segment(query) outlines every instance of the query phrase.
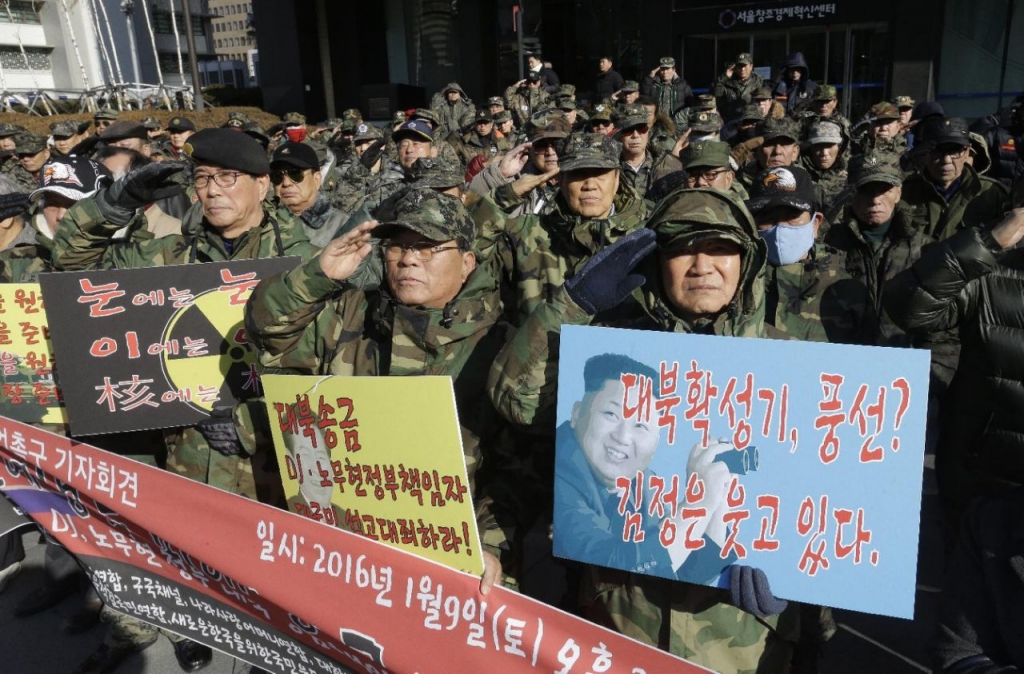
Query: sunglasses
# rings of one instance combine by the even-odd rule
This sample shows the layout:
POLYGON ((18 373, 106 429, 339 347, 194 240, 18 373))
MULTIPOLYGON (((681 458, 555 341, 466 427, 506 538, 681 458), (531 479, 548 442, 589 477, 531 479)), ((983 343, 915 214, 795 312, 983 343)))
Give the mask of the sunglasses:
POLYGON ((286 175, 290 181, 297 184, 303 182, 306 175, 306 169, 294 168, 283 170, 275 170, 270 173, 271 182, 275 185, 280 185, 283 181, 286 175))

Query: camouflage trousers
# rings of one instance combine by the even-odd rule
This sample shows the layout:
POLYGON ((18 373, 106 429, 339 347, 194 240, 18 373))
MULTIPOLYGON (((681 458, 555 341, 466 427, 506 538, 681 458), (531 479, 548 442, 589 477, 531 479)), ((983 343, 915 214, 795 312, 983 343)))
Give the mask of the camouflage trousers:
POLYGON ((723 674, 771 674, 788 673, 794 647, 799 637, 799 608, 795 606, 772 618, 762 620, 731 605, 726 590, 590 567, 584 575, 582 611, 585 617, 627 636, 723 674))
POLYGON ((104 606, 101 612, 101 621, 109 626, 103 642, 113 648, 140 650, 153 643, 161 632, 173 642, 183 641, 184 637, 164 630, 136 618, 104 606))
POLYGON ((257 495, 252 462, 249 457, 225 456, 211 450, 202 435, 194 427, 168 430, 165 435, 168 450, 167 463, 167 470, 196 481, 216 487, 225 491, 255 499, 257 495))

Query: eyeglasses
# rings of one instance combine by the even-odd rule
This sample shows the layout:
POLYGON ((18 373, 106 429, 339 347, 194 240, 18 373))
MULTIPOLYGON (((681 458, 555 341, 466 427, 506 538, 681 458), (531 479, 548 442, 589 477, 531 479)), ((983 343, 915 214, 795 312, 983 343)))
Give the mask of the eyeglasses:
POLYGON ((228 188, 232 187, 237 183, 238 177, 246 174, 236 171, 227 171, 211 174, 196 174, 194 177, 194 184, 196 189, 204 189, 208 187, 211 180, 218 186, 224 188, 228 188))
POLYGON ((297 184, 303 182, 306 175, 306 169, 292 168, 293 169, 279 170, 275 170, 270 173, 270 180, 275 185, 280 185, 283 181, 285 176, 287 176, 291 182, 297 184))
POLYGON ((708 183, 712 182, 725 173, 731 170, 723 167, 703 172, 693 172, 688 174, 686 180, 687 184, 694 184, 700 180, 708 183))
POLYGON ((644 124, 631 127, 622 131, 622 135, 633 135, 631 134, 644 135, 649 132, 649 125, 644 124))
POLYGON ((415 258, 422 262, 429 262, 435 254, 451 250, 459 250, 459 245, 449 246, 440 246, 428 241, 421 241, 405 244, 394 242, 388 240, 384 242, 384 256, 386 261, 393 262, 401 260, 404 256, 406 251, 412 251, 415 258))
POLYGON ((960 159, 966 156, 968 150, 968 146, 940 146, 933 148, 930 152, 930 156, 934 159, 942 159, 949 156, 952 159, 960 159))

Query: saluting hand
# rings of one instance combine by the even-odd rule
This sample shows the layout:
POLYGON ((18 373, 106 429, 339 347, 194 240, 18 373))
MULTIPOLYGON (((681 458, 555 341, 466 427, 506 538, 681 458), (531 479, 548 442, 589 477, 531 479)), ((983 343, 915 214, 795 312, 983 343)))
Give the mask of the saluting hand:
POLYGON ((358 268, 360 264, 372 251, 370 231, 378 224, 376 220, 372 220, 363 223, 342 236, 333 240, 324 248, 319 257, 321 270, 330 278, 336 281, 343 281, 349 278, 358 268))

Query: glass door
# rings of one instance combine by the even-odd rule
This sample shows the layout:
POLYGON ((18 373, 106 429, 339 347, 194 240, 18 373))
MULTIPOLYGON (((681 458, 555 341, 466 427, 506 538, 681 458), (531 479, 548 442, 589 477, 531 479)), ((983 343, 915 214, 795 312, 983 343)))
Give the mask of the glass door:
POLYGON ((890 48, 886 23, 881 25, 847 27, 847 74, 844 82, 843 113, 854 122, 861 118, 873 105, 887 99, 890 56, 890 48))

